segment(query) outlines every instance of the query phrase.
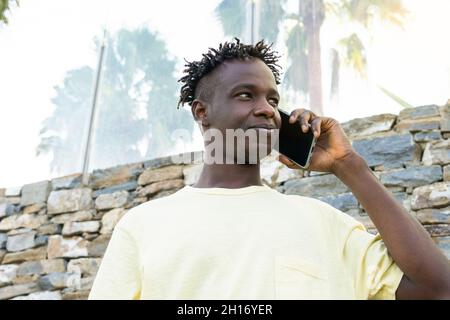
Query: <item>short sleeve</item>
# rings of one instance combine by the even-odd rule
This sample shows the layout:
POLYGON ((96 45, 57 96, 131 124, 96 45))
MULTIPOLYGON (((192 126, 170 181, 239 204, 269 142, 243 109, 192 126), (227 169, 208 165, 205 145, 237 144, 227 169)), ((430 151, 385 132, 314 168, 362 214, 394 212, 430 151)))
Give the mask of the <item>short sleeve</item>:
POLYGON ((88 298, 90 300, 124 300, 139 299, 141 290, 141 280, 139 262, 139 251, 135 240, 129 232, 123 227, 119 221, 114 230, 111 238, 106 250, 98 271, 88 298))
POLYGON ((401 270, 391 257, 384 243, 379 234, 375 235, 368 233, 362 224, 358 224, 351 229, 345 242, 344 241, 343 257, 345 266, 349 271, 354 283, 355 294, 357 299, 377 299, 394 300, 396 291, 402 278, 403 274, 401 270))

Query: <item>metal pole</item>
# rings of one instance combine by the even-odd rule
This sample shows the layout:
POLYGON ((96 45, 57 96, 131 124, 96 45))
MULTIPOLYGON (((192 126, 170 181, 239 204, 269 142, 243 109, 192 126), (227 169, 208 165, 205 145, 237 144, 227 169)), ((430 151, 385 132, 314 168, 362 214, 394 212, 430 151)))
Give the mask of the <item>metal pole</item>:
POLYGON ((253 0, 251 2, 251 44, 254 44, 254 28, 255 10, 255 1, 253 0))
POLYGON ((254 37, 255 43, 259 41, 263 35, 260 34, 260 28, 261 8, 261 1, 255 0, 254 1, 255 5, 254 16, 255 23, 254 24, 254 37))
POLYGON ((88 131, 87 140, 84 147, 83 154, 84 152, 83 170, 82 183, 87 186, 89 182, 89 164, 93 134, 93 127, 95 122, 99 88, 101 77, 105 47, 106 31, 104 29, 103 39, 101 44, 98 62, 94 89, 92 101, 92 106, 90 116, 88 131))

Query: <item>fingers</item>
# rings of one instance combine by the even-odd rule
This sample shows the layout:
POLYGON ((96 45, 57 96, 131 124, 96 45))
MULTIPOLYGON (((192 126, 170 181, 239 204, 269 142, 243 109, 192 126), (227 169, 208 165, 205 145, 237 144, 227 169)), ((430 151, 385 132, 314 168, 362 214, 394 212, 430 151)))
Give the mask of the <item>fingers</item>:
POLYGON ((301 114, 301 113, 305 111, 307 109, 301 108, 297 109, 295 109, 295 110, 291 112, 291 115, 289 119, 289 123, 294 123, 298 118, 301 114))
POLYGON ((315 137, 319 137, 319 136, 321 132, 321 125, 322 119, 320 117, 316 117, 316 118, 312 120, 311 125, 313 132, 313 133, 315 137))
MULTIPOLYGON (((309 110, 303 108, 299 108, 291 112, 291 115, 289 119, 289 123, 293 123, 299 119, 300 119, 301 128, 304 133, 308 132, 309 128, 309 122, 312 120, 317 119, 317 118, 314 113, 309 110)), ((319 124, 320 127, 320 121, 318 124, 319 124)), ((319 132, 320 135, 320 129, 318 132, 319 132)))
POLYGON ((281 154, 279 154, 278 160, 288 167, 292 169, 299 168, 299 167, 285 156, 281 154))

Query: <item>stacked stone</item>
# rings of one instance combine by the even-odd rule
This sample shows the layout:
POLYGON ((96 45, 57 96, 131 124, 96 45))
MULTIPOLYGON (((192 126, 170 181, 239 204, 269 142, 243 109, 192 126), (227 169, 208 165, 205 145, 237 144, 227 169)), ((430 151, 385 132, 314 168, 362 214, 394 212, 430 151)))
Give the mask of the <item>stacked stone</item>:
MULTIPOLYGON (((82 185, 80 173, 50 180, 34 183, 15 188, 0 189, 0 299, 86 299, 115 225, 128 210, 142 203, 172 194, 186 185, 191 185, 198 179, 202 166, 202 152, 193 152, 94 171, 91 175, 88 185, 82 185)), ((352 120, 341 124, 356 151, 364 157, 376 176, 413 217, 422 223, 444 253, 450 258, 450 150, 449 146, 450 126, 450 103, 442 107, 434 105, 402 110, 399 115, 387 114, 352 120)), ((302 170, 291 170, 277 161, 275 152, 261 162, 261 177, 264 183, 286 194, 295 194, 317 198, 356 218, 372 233, 378 232, 364 209, 346 186, 332 174, 302 170)))
POLYGON ((192 184, 197 179, 201 169, 201 164, 192 164, 193 160, 198 159, 203 153, 187 153, 179 157, 168 157, 101 170, 96 170, 91 174, 89 183, 86 187, 81 181, 81 174, 75 174, 60 178, 35 183, 16 188, 0 189, 0 299, 86 299, 115 226, 120 219, 129 209, 149 200, 169 195, 187 184, 192 184))

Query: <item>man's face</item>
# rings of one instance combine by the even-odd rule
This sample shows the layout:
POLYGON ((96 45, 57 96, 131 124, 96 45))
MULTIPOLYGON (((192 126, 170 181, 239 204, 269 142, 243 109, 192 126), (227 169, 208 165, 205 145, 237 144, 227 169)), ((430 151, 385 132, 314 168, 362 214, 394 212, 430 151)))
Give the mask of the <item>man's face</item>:
MULTIPOLYGON (((214 74, 216 86, 207 107, 207 116, 209 128, 214 128, 220 130, 225 138, 227 133, 225 129, 238 129, 254 131, 258 134, 265 134, 268 138, 269 145, 267 148, 267 153, 271 152, 270 143, 270 139, 271 133, 260 129, 250 129, 250 127, 257 126, 269 126, 276 129, 281 128, 281 119, 277 107, 280 99, 274 77, 269 67, 259 59, 253 58, 245 61, 237 60, 226 61, 218 67, 214 74)), ((249 150, 249 144, 246 140, 246 154, 249 150)), ((259 138, 258 145, 260 145, 259 138)))

